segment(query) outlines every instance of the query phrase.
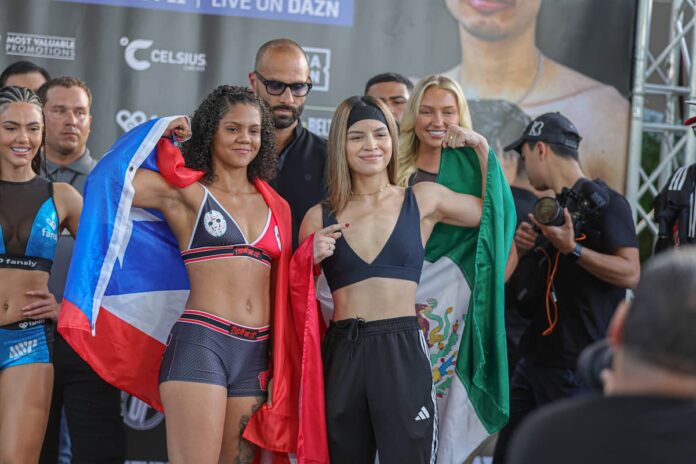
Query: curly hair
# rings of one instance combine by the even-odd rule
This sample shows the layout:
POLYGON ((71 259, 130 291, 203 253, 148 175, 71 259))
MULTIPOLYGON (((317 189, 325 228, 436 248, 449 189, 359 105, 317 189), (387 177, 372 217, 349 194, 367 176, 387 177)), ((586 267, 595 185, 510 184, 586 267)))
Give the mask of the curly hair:
POLYGON ((191 122, 192 130, 192 137, 182 145, 182 153, 188 167, 206 172, 203 179, 208 182, 212 182, 215 178, 212 165, 212 144, 214 136, 219 126, 220 121, 231 107, 238 104, 244 104, 252 106, 258 109, 261 115, 261 145, 256 156, 247 167, 247 176, 250 182, 258 178, 268 182, 275 177, 276 172, 277 158, 275 154, 275 131, 268 106, 261 100, 248 88, 237 86, 222 85, 213 90, 199 106, 195 112, 191 122))
MULTIPOLYGON (((43 106, 38 96, 31 90, 27 88, 16 86, 8 86, 0 88, 0 114, 4 111, 9 104, 14 103, 28 103, 36 105, 39 109, 43 118, 43 106)), ((34 172, 39 174, 43 163, 45 168, 45 159, 43 154, 44 150, 45 136, 45 124, 43 128, 41 145, 36 155, 32 158, 31 165, 34 172)))

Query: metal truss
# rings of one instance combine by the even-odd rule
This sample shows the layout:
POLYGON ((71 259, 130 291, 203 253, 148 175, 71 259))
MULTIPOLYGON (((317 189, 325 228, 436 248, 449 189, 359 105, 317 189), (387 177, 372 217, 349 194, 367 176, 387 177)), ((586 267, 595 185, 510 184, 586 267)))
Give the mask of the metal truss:
POLYGON ((661 26, 654 23, 657 19, 653 9, 655 0, 639 0, 634 61, 634 71, 626 194, 633 209, 639 234, 649 233, 653 238, 657 235, 657 227, 652 218, 651 201, 677 167, 694 163, 696 155, 696 138, 691 130, 683 125, 684 120, 696 114, 696 105, 687 105, 686 100, 696 100, 696 0, 662 0, 660 4, 669 4, 671 11, 669 18, 669 38, 666 46, 657 46, 650 34, 661 26), (659 159, 648 154, 644 142, 649 137, 659 144, 659 159), (651 109, 649 118, 644 118, 646 102, 651 109))

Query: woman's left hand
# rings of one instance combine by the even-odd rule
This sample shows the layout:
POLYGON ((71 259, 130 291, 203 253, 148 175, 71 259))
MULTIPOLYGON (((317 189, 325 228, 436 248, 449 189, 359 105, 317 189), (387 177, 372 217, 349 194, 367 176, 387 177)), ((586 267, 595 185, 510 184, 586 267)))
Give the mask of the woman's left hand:
POLYGON ((38 290, 31 291, 28 291, 24 294, 37 300, 23 307, 21 311, 26 318, 34 320, 49 319, 57 321, 60 310, 60 305, 56 300, 54 295, 48 291, 38 290))
POLYGON ((191 129, 190 121, 188 117, 180 117, 171 121, 164 133, 162 137, 173 137, 178 142, 182 142, 186 141, 190 139, 192 134, 191 129))
POLYGON ((489 149, 488 143, 485 137, 478 133, 470 129, 463 128, 455 125, 450 125, 447 130, 443 143, 443 147, 471 147, 480 155, 487 156, 489 149))

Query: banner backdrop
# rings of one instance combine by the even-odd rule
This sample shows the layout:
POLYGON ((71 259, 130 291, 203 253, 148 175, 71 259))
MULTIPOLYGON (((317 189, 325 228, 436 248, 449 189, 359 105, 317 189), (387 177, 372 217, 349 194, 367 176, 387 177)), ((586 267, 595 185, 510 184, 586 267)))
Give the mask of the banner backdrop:
MULTIPOLYGON (((630 0, 489 0, 0 0, 0 69, 18 60, 28 59, 46 68, 53 76, 74 75, 84 80, 94 93, 92 129, 88 145, 98 158, 123 132, 154 116, 190 113, 217 84, 247 84, 257 48, 267 40, 288 36, 303 46, 308 55, 314 86, 307 99, 303 120, 309 129, 326 137, 334 107, 347 96, 362 93, 368 77, 391 70, 416 79, 432 73, 445 73, 461 83, 469 101, 475 128, 487 136, 496 150, 518 137, 529 118, 548 111, 561 111, 574 122, 582 134, 581 156, 588 175, 602 177, 619 190, 623 189, 629 117, 628 93, 630 84, 636 1, 630 0)), ((124 417, 132 432, 129 449, 131 459, 145 461, 166 460, 161 419, 129 397, 124 397, 124 417), (157 439, 140 434, 157 432, 157 439)))

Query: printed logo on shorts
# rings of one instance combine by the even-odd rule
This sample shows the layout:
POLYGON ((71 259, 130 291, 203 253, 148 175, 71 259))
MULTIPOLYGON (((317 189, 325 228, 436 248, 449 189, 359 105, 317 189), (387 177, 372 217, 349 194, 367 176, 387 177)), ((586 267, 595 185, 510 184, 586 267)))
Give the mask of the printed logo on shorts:
POLYGON ((270 378, 270 370, 265 370, 267 371, 259 372, 258 377, 260 389, 266 391, 267 389, 270 378))
POLYGON ((34 340, 24 341, 20 342, 10 347, 9 352, 9 359, 15 359, 31 354, 34 348, 38 347, 38 339, 32 339, 34 340))
POLYGON ((211 210, 205 214, 204 218, 204 222, 205 228, 208 233, 214 237, 220 237, 226 232, 227 228, 226 220, 220 212, 215 210, 211 210))
POLYGON ((422 406, 419 412, 416 416, 414 420, 419 421, 426 420, 430 418, 430 415, 428 411, 425 406, 422 406))

